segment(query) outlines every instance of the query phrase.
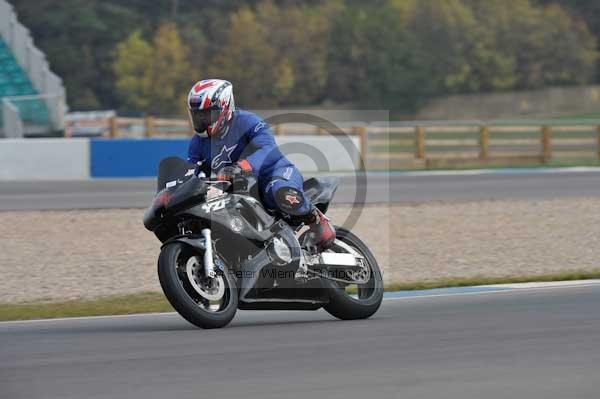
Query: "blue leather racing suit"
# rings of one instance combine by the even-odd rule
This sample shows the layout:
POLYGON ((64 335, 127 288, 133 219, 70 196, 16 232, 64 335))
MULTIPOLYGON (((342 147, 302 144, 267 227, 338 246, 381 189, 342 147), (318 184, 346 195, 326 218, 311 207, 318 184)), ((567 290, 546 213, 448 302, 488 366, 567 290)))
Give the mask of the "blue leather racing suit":
POLYGON ((291 216, 300 216, 308 214, 311 210, 311 206, 303 191, 303 177, 299 171, 280 151, 275 141, 270 127, 258 116, 250 112, 237 108, 227 128, 218 135, 204 138, 195 134, 189 145, 188 161, 192 163, 202 162, 202 170, 209 176, 224 167, 245 159, 251 166, 253 174, 257 177, 263 203, 268 209, 280 211, 291 216))

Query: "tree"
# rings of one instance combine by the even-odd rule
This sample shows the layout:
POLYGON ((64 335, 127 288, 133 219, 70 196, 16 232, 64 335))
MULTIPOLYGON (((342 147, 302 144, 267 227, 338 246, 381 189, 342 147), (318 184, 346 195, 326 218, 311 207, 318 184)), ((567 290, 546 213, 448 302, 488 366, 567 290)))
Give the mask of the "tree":
POLYGON ((595 69, 598 58, 598 53, 596 49, 596 39, 591 33, 585 23, 572 17, 559 5, 552 5, 543 9, 542 16, 544 31, 544 46, 541 52, 543 56, 543 79, 544 85, 556 85, 583 84, 591 82, 595 74, 595 69))
POLYGON ((273 77, 275 73, 274 65, 277 65, 276 53, 268 43, 268 34, 265 26, 258 22, 255 14, 250 8, 244 7, 231 15, 229 25, 229 31, 219 52, 208 66, 209 71, 211 76, 230 80, 237 86, 236 93, 238 103, 256 106, 272 106, 278 104, 273 104, 273 77))
POLYGON ((331 99, 337 102, 357 105, 362 104, 369 107, 402 107, 406 112, 415 110, 430 94, 432 83, 426 65, 423 65, 423 52, 418 48, 416 38, 404 27, 398 23, 397 14, 393 9, 384 7, 358 6, 347 8, 335 22, 329 56, 329 82, 328 91, 331 99))
POLYGON ((231 0, 157 0, 153 2, 142 0, 63 0, 19 0, 13 2, 23 23, 32 30, 36 43, 47 55, 53 70, 64 79, 72 109, 116 108, 122 110, 172 114, 182 111, 182 98, 193 81, 210 75, 234 81, 238 103, 260 106, 314 105, 332 101, 347 104, 413 109, 431 96, 458 93, 536 88, 552 85, 587 84, 598 78, 597 46, 600 33, 600 1, 581 0, 355 0, 250 0, 243 2, 231 0))
POLYGON ((190 85, 190 67, 187 61, 188 55, 182 44, 175 25, 167 22, 158 29, 151 45, 142 38, 139 31, 132 34, 116 47, 116 55, 113 67, 116 77, 116 85, 125 103, 130 110, 141 110, 152 114, 165 115, 183 114, 185 110, 185 91, 190 85))
POLYGON ((135 31, 124 41, 116 46, 116 55, 113 67, 116 78, 116 87, 119 92, 125 106, 131 110, 147 109, 151 103, 152 99, 148 96, 149 76, 148 62, 153 58, 153 50, 150 44, 143 39, 139 31, 135 31))
MULTIPOLYGON (((560 6, 537 7, 528 0, 511 0, 509 8, 504 0, 489 0, 485 2, 474 0, 464 0, 472 7, 480 25, 484 26, 493 33, 491 38, 495 56, 500 59, 512 60, 511 63, 514 67, 514 83, 505 88, 528 89, 537 88, 549 85, 580 84, 592 81, 597 54, 595 47, 595 40, 584 23, 568 14, 560 6)), ((490 89, 499 88, 495 85, 490 85, 490 89)))
POLYGON ((176 25, 172 23, 166 23, 161 26, 155 35, 153 42, 153 56, 149 63, 151 69, 149 78, 151 82, 148 91, 153 100, 153 104, 148 107, 148 111, 154 114, 171 115, 184 114, 187 95, 187 90, 195 82, 191 82, 191 68, 188 62, 189 57, 187 49, 182 44, 176 25))
POLYGON ((544 5, 559 5, 564 9, 569 11, 579 19, 585 22, 588 27, 595 35, 598 39, 600 36, 600 2, 592 0, 537 0, 538 3, 544 5))
POLYGON ((256 9, 257 22, 267 28, 267 41, 275 53, 277 66, 273 77, 274 83, 278 88, 275 93, 277 103, 285 105, 294 105, 313 104, 321 101, 324 97, 324 91, 328 76, 327 63, 328 48, 330 44, 331 21, 341 9, 341 3, 337 1, 330 1, 325 5, 317 7, 296 4, 290 1, 289 5, 278 7, 272 0, 268 0, 260 2, 256 9), (280 90, 285 86, 287 90, 280 90))
POLYGON ((119 105, 113 82, 112 63, 112 52, 116 44, 124 39, 138 26, 147 26, 150 19, 149 15, 137 10, 143 10, 144 1, 138 0, 128 1, 126 6, 117 0, 66 0, 58 2, 51 0, 21 0, 13 2, 18 14, 18 19, 31 30, 36 44, 46 53, 52 70, 64 79, 69 103, 73 109, 87 109, 112 108, 119 105))

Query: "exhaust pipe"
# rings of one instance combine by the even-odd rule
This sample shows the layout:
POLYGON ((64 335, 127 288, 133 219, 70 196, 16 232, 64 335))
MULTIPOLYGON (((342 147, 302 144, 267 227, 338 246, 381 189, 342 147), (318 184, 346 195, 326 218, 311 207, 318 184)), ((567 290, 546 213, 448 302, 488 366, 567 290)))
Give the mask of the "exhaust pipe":
POLYGON ((321 265, 343 267, 357 267, 361 266, 357 263, 356 257, 352 254, 344 253, 335 253, 325 252, 320 254, 319 264, 321 265))

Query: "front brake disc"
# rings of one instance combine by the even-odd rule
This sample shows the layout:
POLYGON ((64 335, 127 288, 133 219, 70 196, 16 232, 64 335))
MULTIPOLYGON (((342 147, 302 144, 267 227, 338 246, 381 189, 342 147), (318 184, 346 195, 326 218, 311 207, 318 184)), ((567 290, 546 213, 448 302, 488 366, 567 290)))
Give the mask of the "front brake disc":
POLYGON ((204 298, 210 301, 218 301, 222 299, 225 292, 225 284, 222 276, 218 275, 213 278, 203 276, 204 268, 199 257, 191 257, 186 264, 186 272, 189 282, 197 293, 204 298))

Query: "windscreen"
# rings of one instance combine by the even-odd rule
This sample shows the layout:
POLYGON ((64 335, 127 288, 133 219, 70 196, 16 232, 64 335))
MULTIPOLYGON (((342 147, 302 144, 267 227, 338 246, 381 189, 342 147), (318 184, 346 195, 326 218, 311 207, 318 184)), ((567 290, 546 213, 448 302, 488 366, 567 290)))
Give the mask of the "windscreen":
POLYGON ((195 168, 195 165, 189 163, 178 157, 171 157, 163 159, 160 163, 158 174, 158 181, 157 192, 159 192, 167 187, 167 185, 171 186, 176 184, 180 184, 186 181, 193 176, 193 172, 195 168))

